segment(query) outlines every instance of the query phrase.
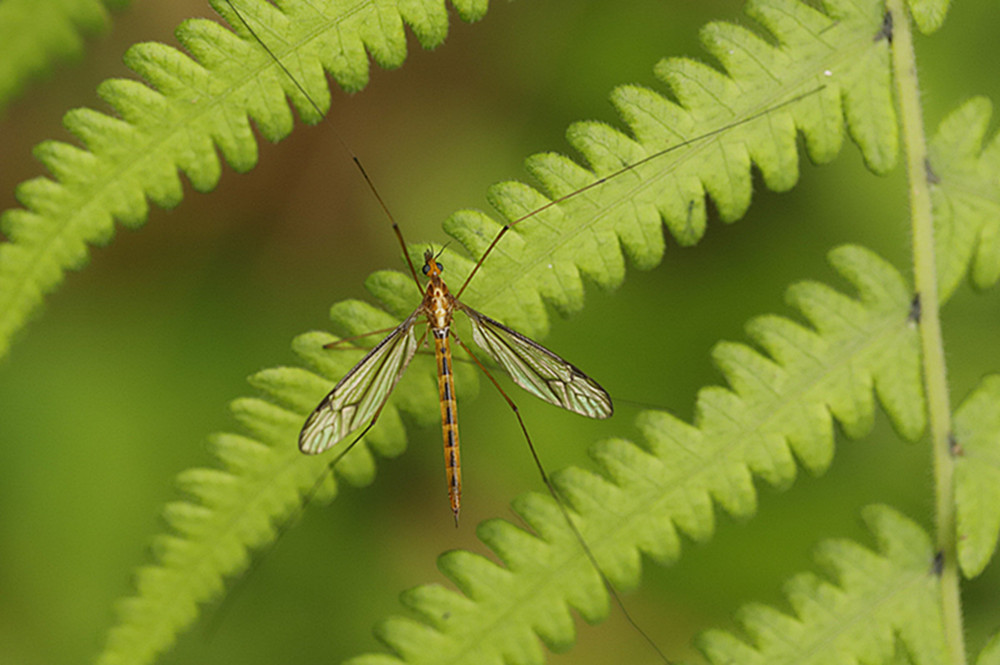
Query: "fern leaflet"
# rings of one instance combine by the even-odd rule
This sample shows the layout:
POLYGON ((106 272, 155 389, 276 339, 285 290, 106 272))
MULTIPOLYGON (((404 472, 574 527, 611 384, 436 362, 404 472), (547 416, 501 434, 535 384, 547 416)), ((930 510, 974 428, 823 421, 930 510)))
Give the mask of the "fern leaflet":
POLYGON ((38 77, 49 71, 55 62, 79 58, 84 48, 82 33, 91 34, 100 32, 106 27, 107 17, 104 5, 98 0, 6 0, 0 4, 0 42, 3 46, 3 56, 0 60, 0 109, 4 108, 10 100, 17 96, 30 79, 38 77))
POLYGON ((950 0, 909 0, 908 5, 910 9, 913 20, 923 34, 929 34, 937 30, 943 23, 948 11, 950 0))
POLYGON ((976 661, 976 665, 1000 665, 1000 634, 996 634, 983 649, 976 661))
POLYGON ((942 302, 951 295, 964 274, 969 270, 972 283, 978 288, 986 288, 996 283, 1000 273, 1000 202, 996 184, 1000 179, 1000 136, 995 135, 986 147, 982 147, 991 113, 991 104, 986 98, 973 98, 948 115, 929 144, 930 178, 935 220, 935 249, 939 274, 939 285, 942 302))
POLYGON ((955 498, 957 513, 957 538, 959 562, 965 575, 971 578, 981 573, 994 553, 1000 528, 1000 375, 992 375, 985 378, 978 388, 964 401, 955 414, 953 452, 957 458, 955 464, 955 498))

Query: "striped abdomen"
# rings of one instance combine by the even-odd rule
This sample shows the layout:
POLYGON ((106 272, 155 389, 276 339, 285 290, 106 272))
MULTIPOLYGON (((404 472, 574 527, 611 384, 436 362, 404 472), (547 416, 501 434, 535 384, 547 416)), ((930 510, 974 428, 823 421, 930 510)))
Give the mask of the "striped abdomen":
POLYGON ((432 329, 434 340, 437 365, 445 464, 450 502, 457 526, 461 497, 461 469, 456 404, 454 389, 454 379, 451 365, 452 359, 447 329, 432 329))

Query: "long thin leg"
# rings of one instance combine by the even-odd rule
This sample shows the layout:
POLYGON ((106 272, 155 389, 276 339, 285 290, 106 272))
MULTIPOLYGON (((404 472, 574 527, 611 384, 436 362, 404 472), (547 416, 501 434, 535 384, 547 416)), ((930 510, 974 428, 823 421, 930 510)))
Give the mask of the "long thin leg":
POLYGON ((453 333, 455 340, 469 355, 499 392, 516 417, 541 478, 549 493, 555 501, 566 522, 585 554, 629 624, 650 646, 666 665, 672 665, 672 661, 668 658, 649 635, 637 623, 626 608, 621 598, 601 568, 595 556, 572 519, 568 509, 546 473, 517 406, 502 388, 490 371, 486 368, 472 351, 453 333))
POLYGON ((385 328, 371 331, 365 333, 344 338, 323 345, 323 349, 330 349, 343 344, 350 343, 356 340, 375 335, 383 334, 391 332, 396 329, 397 325, 385 328))

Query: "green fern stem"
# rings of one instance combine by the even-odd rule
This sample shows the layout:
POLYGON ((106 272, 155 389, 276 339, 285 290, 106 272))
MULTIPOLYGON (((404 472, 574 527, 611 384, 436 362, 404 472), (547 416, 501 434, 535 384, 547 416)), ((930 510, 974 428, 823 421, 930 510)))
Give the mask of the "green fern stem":
POLYGON ((933 449, 935 492, 937 550, 943 560, 941 575, 941 605, 952 665, 964 665, 966 661, 962 624, 955 522, 954 481, 955 466, 950 447, 951 417, 941 330, 937 282, 938 278, 934 250, 934 230, 931 199, 927 168, 927 148, 919 96, 919 85, 909 19, 902 0, 887 0, 887 7, 893 19, 893 41, 892 56, 907 162, 915 287, 920 299, 920 331, 924 376, 933 449))

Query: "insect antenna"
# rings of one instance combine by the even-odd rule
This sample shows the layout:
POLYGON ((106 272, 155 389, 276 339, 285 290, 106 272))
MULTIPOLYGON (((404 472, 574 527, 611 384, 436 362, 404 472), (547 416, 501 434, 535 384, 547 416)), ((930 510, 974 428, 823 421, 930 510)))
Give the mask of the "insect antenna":
POLYGON ((440 249, 434 256, 435 260, 441 257, 446 248, 451 244, 451 241, 447 241, 442 245, 440 249))

